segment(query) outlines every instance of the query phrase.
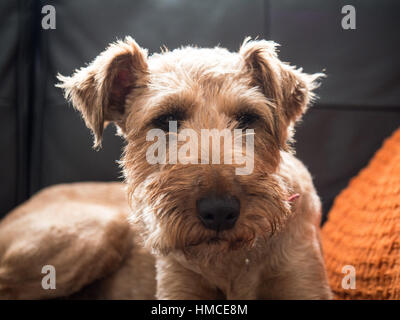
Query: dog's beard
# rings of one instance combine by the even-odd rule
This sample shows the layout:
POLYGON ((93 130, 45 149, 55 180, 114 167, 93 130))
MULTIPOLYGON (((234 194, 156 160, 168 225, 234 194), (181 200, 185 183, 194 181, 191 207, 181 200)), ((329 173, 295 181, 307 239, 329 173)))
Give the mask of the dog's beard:
POLYGON ((144 245, 152 250, 156 254, 166 255, 175 251, 179 251, 188 257, 193 256, 197 256, 203 252, 219 254, 244 248, 251 249, 260 239, 265 240, 273 234, 270 223, 264 219, 254 219, 250 224, 243 221, 237 222, 236 226, 232 229, 219 232, 207 229, 202 224, 196 217, 188 217, 184 214, 174 212, 174 216, 167 216, 157 221, 150 221, 139 216, 133 216, 132 221, 140 226, 144 245))
POLYGON ((141 232, 144 245, 152 250, 156 254, 164 255, 178 251, 184 254, 189 259, 193 257, 218 255, 242 249, 250 250, 260 243, 265 243, 275 233, 281 230, 290 212, 290 206, 286 200, 286 194, 282 188, 282 183, 275 176, 268 179, 255 179, 249 188, 252 192, 246 195, 246 204, 234 228, 219 232, 205 228, 197 216, 194 201, 190 201, 191 190, 189 186, 181 185, 179 189, 173 192, 168 188, 163 188, 158 176, 154 175, 135 189, 130 189, 130 198, 132 202, 133 211, 131 217, 131 221, 139 226, 141 232))

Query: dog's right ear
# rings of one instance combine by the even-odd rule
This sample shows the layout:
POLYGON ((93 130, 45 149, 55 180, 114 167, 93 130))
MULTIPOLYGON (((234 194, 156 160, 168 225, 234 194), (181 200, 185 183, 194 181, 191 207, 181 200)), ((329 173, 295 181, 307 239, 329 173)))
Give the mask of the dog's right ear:
POLYGON ((65 77, 59 74, 57 77, 60 81, 56 86, 64 89, 65 97, 70 100, 75 108, 80 111, 87 126, 93 132, 94 138, 94 148, 100 147, 105 122, 111 121, 114 122, 123 129, 126 116, 125 104, 128 94, 135 88, 145 86, 147 81, 148 68, 147 63, 147 51, 143 49, 130 37, 126 37, 124 41, 119 41, 112 44, 103 52, 90 64, 86 67, 78 70, 70 77, 65 77))

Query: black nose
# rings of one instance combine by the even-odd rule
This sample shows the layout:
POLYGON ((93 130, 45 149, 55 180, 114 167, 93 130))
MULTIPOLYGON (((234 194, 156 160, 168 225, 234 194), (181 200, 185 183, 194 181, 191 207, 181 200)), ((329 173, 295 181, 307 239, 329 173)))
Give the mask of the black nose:
POLYGON ((197 211, 200 219, 206 228, 218 231, 227 230, 233 228, 239 216, 240 212, 240 203, 239 199, 233 196, 227 196, 225 197, 206 197, 202 198, 197 201, 197 211))

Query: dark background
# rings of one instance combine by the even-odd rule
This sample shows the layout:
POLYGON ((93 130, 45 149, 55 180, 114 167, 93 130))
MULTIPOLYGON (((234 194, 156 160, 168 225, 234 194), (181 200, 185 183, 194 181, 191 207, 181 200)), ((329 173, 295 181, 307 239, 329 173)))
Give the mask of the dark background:
POLYGON ((214 46, 219 44, 232 50, 237 50, 246 35, 257 36, 281 43, 280 58, 302 67, 309 73, 325 71, 328 76, 319 90, 320 99, 305 117, 296 134, 298 155, 310 169, 323 202, 325 216, 335 197, 369 160, 382 143, 400 124, 400 2, 384 0, 369 1, 299 0, 123 0, 103 1, 85 0, 45 1, 1 0, 0 7, 0 151, 0 217, 43 187, 57 183, 92 180, 98 181, 119 179, 120 173, 116 161, 120 157, 123 141, 114 135, 115 130, 111 125, 105 132, 102 151, 93 151, 91 136, 77 112, 65 102, 60 89, 54 87, 57 71, 69 76, 74 69, 91 61, 112 41, 130 35, 151 52, 157 51, 164 44, 171 49, 184 45, 214 46), (56 7, 56 30, 42 30, 41 25, 41 8, 48 3, 56 7), (341 26, 341 8, 349 3, 356 8, 356 30, 343 30, 341 26))

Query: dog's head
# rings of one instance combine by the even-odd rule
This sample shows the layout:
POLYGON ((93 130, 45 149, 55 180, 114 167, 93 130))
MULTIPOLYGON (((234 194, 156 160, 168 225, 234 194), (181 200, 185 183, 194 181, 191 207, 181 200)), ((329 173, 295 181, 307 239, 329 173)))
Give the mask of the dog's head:
POLYGON ((60 86, 76 108, 81 112, 86 124, 93 131, 95 147, 100 146, 103 129, 106 122, 114 122, 127 143, 121 163, 129 190, 133 220, 141 225, 144 242, 157 252, 165 254, 176 249, 189 254, 224 252, 254 245, 258 239, 265 239, 282 226, 290 211, 290 191, 277 173, 282 152, 288 152, 294 124, 302 116, 313 96, 312 91, 316 86, 315 82, 322 74, 309 75, 280 61, 277 56, 274 43, 266 41, 252 41, 246 39, 238 52, 233 53, 221 48, 205 49, 188 47, 149 56, 131 37, 113 44, 102 53, 87 67, 79 70, 71 77, 59 76, 60 86))

